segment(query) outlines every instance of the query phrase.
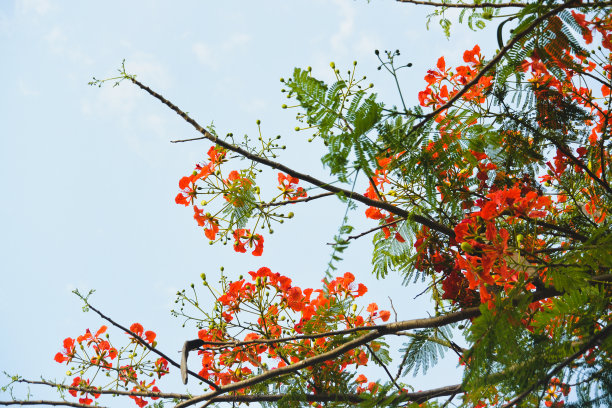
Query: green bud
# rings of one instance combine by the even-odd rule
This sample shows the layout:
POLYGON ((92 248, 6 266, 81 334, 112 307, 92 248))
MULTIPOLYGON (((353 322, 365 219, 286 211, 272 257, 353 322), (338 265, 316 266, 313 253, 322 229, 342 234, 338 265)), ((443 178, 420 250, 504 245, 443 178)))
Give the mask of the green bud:
POLYGON ((473 246, 466 241, 465 241, 461 243, 461 249, 466 252, 469 253, 471 253, 473 250, 473 246))
POLYGON ((203 281, 206 281, 206 274, 204 273, 203 272, 200 276, 203 281))
POLYGON ((262 124, 261 123, 261 122, 258 118, 256 121, 257 126, 258 125, 262 124))
POLYGON ((72 376, 72 372, 70 371, 66 371, 66 375, 68 376, 72 376))
POLYGON ((294 217, 294 213, 293 212, 289 212, 287 215, 287 218, 291 218, 290 219, 294 217))
POLYGON ((280 80, 281 83, 284 83, 285 81, 285 79, 281 77, 280 80))
POLYGON ((287 105, 285 104, 284 104, 280 107, 283 109, 287 109, 287 105))
POLYGON ((357 306, 358 305, 354 304, 351 306, 351 310, 354 312, 356 312, 357 308, 357 306))
POLYGON ((300 131, 300 127, 295 127, 295 131, 300 131))
POLYGON ((525 237, 521 234, 519 234, 516 236, 516 240, 519 245, 523 240, 524 238, 525 237))
POLYGON ((334 62, 330 62, 330 67, 333 69, 335 69, 335 63, 334 62))

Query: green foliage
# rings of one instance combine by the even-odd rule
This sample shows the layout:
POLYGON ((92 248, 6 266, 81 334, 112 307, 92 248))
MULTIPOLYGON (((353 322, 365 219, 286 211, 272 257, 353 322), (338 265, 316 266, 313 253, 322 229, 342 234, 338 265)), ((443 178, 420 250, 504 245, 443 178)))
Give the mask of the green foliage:
POLYGON ((383 105, 376 102, 376 94, 367 95, 366 91, 359 85, 362 80, 355 80, 353 73, 348 80, 341 79, 337 74, 338 80, 330 86, 312 77, 310 71, 296 68, 292 79, 288 80, 286 84, 289 89, 289 95, 295 97, 304 111, 304 115, 298 115, 298 119, 305 121, 309 127, 316 129, 314 137, 321 137, 328 149, 328 153, 322 157, 322 163, 330 169, 331 174, 336 176, 342 181, 347 182, 347 175, 353 168, 365 170, 368 175, 373 173, 372 166, 379 151, 378 147, 368 136, 382 119, 382 113, 383 105), (354 162, 350 165, 350 156, 354 154, 354 162))
POLYGON ((443 358, 447 348, 451 347, 450 343, 447 339, 451 337, 451 330, 447 327, 418 330, 411 334, 411 341, 404 344, 400 351, 403 355, 402 361, 400 367, 403 377, 411 373, 416 377, 420 371, 423 375, 427 373, 428 369, 436 365, 439 359, 443 358))
MULTIPOLYGON (((392 271, 399 273, 403 278, 405 284, 413 278, 415 282, 421 275, 413 266, 414 255, 412 251, 412 246, 407 242, 401 242, 396 239, 386 239, 384 231, 378 231, 373 238, 374 249, 372 255, 373 274, 379 279, 383 279, 392 271)), ((405 238, 411 237, 411 235, 405 223, 399 223, 398 232, 405 238)))

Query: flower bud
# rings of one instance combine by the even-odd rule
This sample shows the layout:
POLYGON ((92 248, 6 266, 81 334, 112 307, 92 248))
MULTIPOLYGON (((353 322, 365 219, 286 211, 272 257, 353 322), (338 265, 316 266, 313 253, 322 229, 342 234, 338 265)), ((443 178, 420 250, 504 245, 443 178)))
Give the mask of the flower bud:
POLYGON ((471 253, 473 250, 473 246, 469 243, 466 241, 465 241, 461 243, 461 249, 466 252, 469 253, 471 253))

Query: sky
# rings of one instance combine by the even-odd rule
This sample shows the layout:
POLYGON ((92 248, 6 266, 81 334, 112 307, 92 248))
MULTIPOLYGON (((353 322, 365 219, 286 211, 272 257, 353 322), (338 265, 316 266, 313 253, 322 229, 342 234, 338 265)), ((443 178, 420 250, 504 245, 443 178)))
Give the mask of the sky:
MULTIPOLYGON (((321 146, 307 143, 308 132, 294 132, 296 111, 280 109, 286 101, 278 78, 290 76, 294 67, 312 66, 315 77, 331 79, 330 61, 344 71, 358 60, 357 73, 365 75, 388 106, 400 102, 391 77, 377 69, 374 49, 401 50, 403 61, 414 65, 400 74, 401 89, 411 105, 417 104, 416 94, 425 87, 424 74, 443 54, 448 64, 460 64, 462 52, 478 43, 489 57, 495 47, 490 32, 474 32, 456 25, 449 41, 434 22, 427 31, 425 15, 433 10, 387 0, 227 1, 222 2, 145 0, 92 2, 62 0, 1 0, 0 5, 0 53, 0 183, 4 197, 0 202, 0 328, 0 370, 28 378, 62 379, 66 368, 52 361, 65 337, 73 337, 104 324, 95 314, 81 312, 81 302, 71 291, 95 289, 91 303, 124 325, 139 322, 158 333, 159 347, 176 358, 184 340, 196 337, 196 329, 170 316, 176 291, 198 282, 203 271, 213 282, 222 265, 231 279, 263 266, 286 275, 301 287, 318 287, 330 255, 329 245, 341 222, 346 207, 333 197, 293 208, 296 217, 267 236, 263 257, 235 253, 230 246, 210 245, 193 220, 191 211, 174 203, 180 177, 188 174, 211 146, 208 142, 170 144, 170 140, 198 137, 193 129, 167 108, 129 83, 99 88, 86 85, 93 78, 113 77, 125 58, 127 71, 178 105, 205 126, 213 123, 220 134, 257 135, 256 120, 260 120, 264 135, 280 135, 288 148, 277 160, 298 170, 329 180, 320 164, 321 146)), ((390 296, 401 320, 427 316, 429 303, 423 298, 413 299, 423 286, 403 287, 398 276, 379 282, 371 274, 371 236, 353 242, 337 271, 350 271, 371 289, 363 302, 375 302, 388 309, 390 296)), ((440 368, 406 380, 418 390, 457 383, 461 376, 452 355, 440 368)), ((350 214, 358 233, 376 225, 364 218, 365 207, 360 206, 350 214)), ((183 391, 174 372, 164 391, 183 391)), ((30 389, 34 397, 49 396, 49 391, 30 389)), ((271 185, 277 184, 273 173, 263 173, 271 185)), ((25 388, 15 388, 16 397, 24 397, 25 388)), ((122 333, 111 330, 114 339, 118 341, 122 333)), ((198 393, 197 386, 190 384, 189 392, 198 393)), ((0 392, 0 401, 10 397, 0 392)))

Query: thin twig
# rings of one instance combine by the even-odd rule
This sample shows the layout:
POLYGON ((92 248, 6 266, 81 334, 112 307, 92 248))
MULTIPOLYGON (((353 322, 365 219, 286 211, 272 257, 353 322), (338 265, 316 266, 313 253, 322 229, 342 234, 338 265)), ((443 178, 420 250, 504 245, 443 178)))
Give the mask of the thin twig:
POLYGON ((555 367, 544 377, 539 380, 512 400, 502 407, 504 408, 509 408, 519 403, 529 395, 535 388, 548 382, 556 374, 582 355, 588 350, 602 343, 605 338, 612 334, 612 325, 609 325, 592 337, 590 341, 586 343, 574 353, 566 358, 559 364, 555 367))
POLYGON ((393 302, 390 296, 388 296, 388 298, 390 302, 391 307, 394 312, 395 317, 395 321, 396 323, 398 319, 398 315, 396 309, 394 307, 393 302))
MULTIPOLYGON (((176 367, 180 369, 181 365, 160 351, 156 348, 150 345, 142 338, 135 333, 108 317, 87 302, 87 306, 95 312, 102 318, 107 321, 114 326, 126 332, 138 340, 143 346, 161 357, 165 359, 171 364, 176 367)), ((196 373, 190 370, 186 371, 199 380, 202 381, 215 389, 219 389, 219 386, 213 382, 202 377, 196 373)))
MULTIPOLYGON (((349 236, 345 239, 348 241, 355 239, 361 238, 361 237, 376 231, 393 225, 406 220, 405 218, 401 218, 396 220, 370 229, 357 235, 349 236)), ((335 245, 332 243, 328 243, 328 245, 335 245)))
POLYGON ((389 378, 395 386, 400 392, 402 391, 402 387, 399 386, 396 381, 393 377, 391 373, 389 371, 387 367, 374 352, 370 346, 366 344, 366 347, 376 361, 384 370, 389 378))
MULTIPOLYGON (((91 408, 92 405, 83 404, 74 402, 62 401, 37 400, 14 400, 12 401, 0 401, 0 405, 8 406, 11 405, 17 405, 22 406, 33 405, 56 406, 67 406, 74 407, 91 408)), ((104 408, 104 406, 96 405, 96 408, 104 408)))
POLYGON ((408 134, 412 133, 424 126, 430 120, 449 108, 459 99, 474 86, 477 85, 481 78, 499 62, 505 54, 511 50, 514 46, 519 41, 530 32, 538 26, 541 22, 558 13, 564 9, 569 7, 574 3, 578 2, 578 0, 570 0, 535 19, 529 26, 519 33, 488 62, 479 72, 476 76, 461 89, 443 105, 427 115, 424 119, 411 128, 408 134))
POLYGON ((306 202, 325 197, 336 194, 332 192, 327 192, 318 195, 306 197, 307 198, 302 198, 294 200, 290 200, 278 202, 265 203, 259 204, 259 207, 262 208, 276 206, 280 206, 289 204, 293 204, 302 202, 306 202))
POLYGON ((126 396, 149 397, 154 397, 172 399, 188 399, 190 395, 175 393, 167 393, 147 391, 148 392, 138 391, 131 391, 96 389, 98 388, 89 387, 71 386, 48 381, 20 379, 15 382, 33 385, 43 385, 64 390, 70 390, 92 394, 126 396))

